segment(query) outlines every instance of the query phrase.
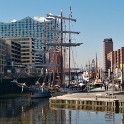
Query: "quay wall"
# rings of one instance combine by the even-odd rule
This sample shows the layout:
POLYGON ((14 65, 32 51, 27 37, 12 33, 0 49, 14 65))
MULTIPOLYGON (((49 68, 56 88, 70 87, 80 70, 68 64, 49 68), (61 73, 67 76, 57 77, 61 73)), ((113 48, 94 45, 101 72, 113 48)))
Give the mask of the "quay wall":
POLYGON ((114 107, 118 106, 119 108, 119 100, 117 99, 112 99, 104 98, 106 99, 98 98, 100 99, 92 98, 65 98, 61 96, 60 95, 57 99, 57 97, 53 98, 50 98, 50 104, 54 106, 59 106, 63 105, 70 106, 75 106, 79 107, 83 105, 84 106, 100 106, 105 107, 103 106, 108 107, 114 107))
POLYGON ((62 95, 64 96, 51 97, 49 100, 51 110, 52 109, 67 109, 82 110, 97 111, 110 111, 123 113, 124 111, 124 100, 120 99, 106 98, 96 98, 95 96, 93 97, 78 98, 78 95, 76 99, 76 97, 71 97, 71 95, 69 95, 69 97, 66 95, 62 95))

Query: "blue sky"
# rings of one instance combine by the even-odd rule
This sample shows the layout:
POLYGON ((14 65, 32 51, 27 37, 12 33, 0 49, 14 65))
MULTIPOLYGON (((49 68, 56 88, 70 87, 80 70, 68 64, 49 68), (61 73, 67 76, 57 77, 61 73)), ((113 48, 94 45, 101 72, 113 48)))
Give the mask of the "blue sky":
POLYGON ((71 30, 81 32, 79 33, 81 34, 72 36, 72 39, 76 42, 83 42, 84 44, 77 48, 73 48, 73 54, 75 58, 76 61, 75 61, 79 68, 82 64, 83 68, 90 61, 96 57, 96 52, 98 57, 99 66, 102 67, 103 63, 103 40, 106 38, 112 38, 114 43, 114 50, 116 50, 124 46, 124 0, 0 0, 0 22, 8 22, 14 19, 19 20, 25 17, 30 16, 30 17, 37 16, 42 16, 46 17, 46 14, 51 13, 55 15, 60 15, 60 12, 62 8, 63 14, 63 15, 67 17, 68 16, 70 5, 72 8, 72 12, 73 18, 74 18, 78 19, 76 23, 71 23, 71 30))

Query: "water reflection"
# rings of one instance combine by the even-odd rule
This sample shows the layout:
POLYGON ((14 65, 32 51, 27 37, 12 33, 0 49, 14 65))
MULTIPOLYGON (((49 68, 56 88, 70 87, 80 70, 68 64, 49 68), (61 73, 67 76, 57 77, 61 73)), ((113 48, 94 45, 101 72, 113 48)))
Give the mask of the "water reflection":
POLYGON ((3 99, 0 99, 0 123, 3 124, 92 124, 90 123, 94 124, 98 123, 103 124, 124 124, 122 114, 118 113, 114 113, 111 111, 107 112, 99 111, 86 110, 80 109, 76 110, 70 109, 64 109, 58 108, 60 109, 54 108, 49 107, 49 99, 36 99, 32 100, 27 96, 19 96, 19 97, 3 99))
POLYGON ((19 123, 27 124, 31 123, 31 124, 35 123, 36 120, 39 115, 40 115, 43 121, 44 116, 44 111, 47 111, 48 107, 48 103, 49 99, 35 99, 31 100, 31 99, 25 96, 26 97, 22 96, 24 97, 9 98, 5 99, 0 99, 0 122, 3 124, 9 124, 7 123, 12 124, 10 123, 15 124, 21 124, 19 123))
POLYGON ((14 98, 12 98, 0 99, 0 117, 9 117, 7 118, 15 117, 22 113, 23 112, 25 112, 31 109, 41 103, 42 107, 44 104, 45 106, 47 102, 48 105, 48 99, 42 99, 42 101, 39 99, 31 100, 30 98, 26 97, 22 96, 24 97, 19 97, 21 96, 14 98))

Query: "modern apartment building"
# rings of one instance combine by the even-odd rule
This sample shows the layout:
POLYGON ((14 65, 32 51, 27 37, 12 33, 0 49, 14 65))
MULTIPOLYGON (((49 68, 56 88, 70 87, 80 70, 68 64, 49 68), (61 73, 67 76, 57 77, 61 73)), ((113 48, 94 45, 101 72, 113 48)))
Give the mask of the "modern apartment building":
POLYGON ((34 52, 35 52, 34 45, 34 39, 32 38, 20 38, 19 40, 18 38, 20 45, 21 43, 21 64, 24 65, 30 65, 35 63, 34 52))
POLYGON ((11 39, 4 39, 6 44, 6 61, 7 65, 11 65, 10 66, 14 64, 14 65, 19 64, 20 64, 20 60, 21 54, 20 55, 21 46, 19 42, 14 41, 11 39))
POLYGON ((4 39, 6 40, 7 48, 7 52, 8 50, 7 54, 7 58, 10 60, 12 60, 13 64, 16 65, 23 65, 27 66, 35 63, 34 54, 34 42, 33 38, 25 37, 26 38, 22 38, 18 37, 20 38, 14 38, 4 39))
POLYGON ((112 73, 114 69, 119 67, 118 65, 118 61, 117 57, 118 59, 117 54, 118 54, 117 51, 113 51, 107 54, 108 67, 110 68, 107 68, 111 70, 112 73))
MULTIPOLYGON (((107 54, 107 61, 111 62, 110 63, 110 65, 109 69, 112 69, 118 68, 118 69, 122 67, 123 64, 124 66, 124 47, 122 47, 116 51, 113 51, 107 54)), ((110 70, 112 71, 114 70, 110 70)))
POLYGON ((103 44, 103 68, 104 72, 107 72, 110 67, 110 62, 107 58, 107 54, 113 51, 113 43, 112 38, 106 38, 108 39, 104 39, 103 44))
POLYGON ((120 50, 120 67, 124 67, 124 47, 121 47, 120 50))
POLYGON ((120 68, 120 49, 118 49, 117 52, 117 67, 120 68))
POLYGON ((120 62, 121 74, 121 78, 122 90, 124 90, 124 47, 121 47, 120 50, 120 62))
POLYGON ((113 69, 114 59, 114 52, 112 51, 108 53, 107 56, 107 64, 108 70, 109 68, 112 73, 113 69))
MULTIPOLYGON (((56 18, 49 17, 43 18, 45 17, 38 17, 30 18, 32 17, 27 17, 18 21, 14 20, 12 22, 8 23, 0 22, 0 38, 13 38, 18 37, 16 38, 23 37, 30 37, 34 39, 34 43, 35 53, 34 58, 35 56, 35 62, 36 64, 40 64, 43 63, 43 55, 41 51, 43 51, 44 47, 44 42, 46 43, 50 43, 58 39, 59 39, 59 33, 51 32, 49 31, 54 30, 58 30, 59 28, 59 20, 54 19, 56 18)), ((51 47, 46 46, 46 49, 50 49, 51 47)))
POLYGON ((1 39, 0 38, 0 77, 2 74, 1 73, 3 73, 3 70, 6 63, 6 47, 5 40, 1 39))
POLYGON ((124 47, 122 47, 116 51, 109 52, 107 55, 107 61, 109 61, 110 65, 109 69, 110 69, 112 73, 113 71, 114 76, 113 74, 114 78, 115 81, 115 79, 119 81, 120 81, 123 89, 124 91, 124 47))

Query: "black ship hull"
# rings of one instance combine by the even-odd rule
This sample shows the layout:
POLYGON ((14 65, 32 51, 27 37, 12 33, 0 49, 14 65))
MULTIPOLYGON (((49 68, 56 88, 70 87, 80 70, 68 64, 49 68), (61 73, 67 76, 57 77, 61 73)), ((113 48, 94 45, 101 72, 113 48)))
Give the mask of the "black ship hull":
MULTIPOLYGON (((21 87, 18 87, 13 81, 12 83, 13 79, 0 79, 0 95, 11 94, 17 93, 21 93, 21 89, 22 91, 21 87)), ((18 77, 18 82, 23 83, 24 83, 25 81, 26 85, 31 85, 35 84, 35 83, 39 77, 20 77, 19 79, 18 77)))

